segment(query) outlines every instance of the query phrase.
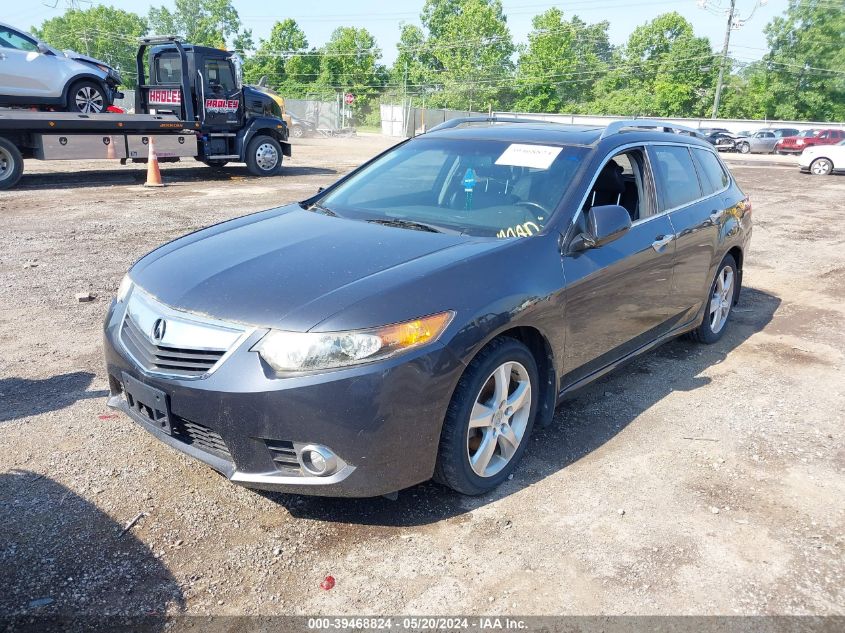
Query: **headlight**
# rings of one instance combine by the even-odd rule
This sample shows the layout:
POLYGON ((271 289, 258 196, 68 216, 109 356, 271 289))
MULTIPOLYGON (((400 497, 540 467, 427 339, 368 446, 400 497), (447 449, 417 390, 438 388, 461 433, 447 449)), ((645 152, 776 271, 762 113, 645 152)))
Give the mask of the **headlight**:
POLYGON ((449 311, 405 322, 371 329, 341 332, 317 333, 301 333, 272 330, 252 348, 277 372, 296 372, 332 369, 384 359, 421 346, 436 341, 454 317, 454 312, 449 311))
POLYGON ((130 292, 133 286, 133 284, 129 276, 125 275, 122 280, 118 288, 117 293, 116 300, 121 303, 126 299, 130 292))
POLYGON ((801 139, 797 139, 796 141, 796 145, 802 145, 806 142, 805 141, 801 139))

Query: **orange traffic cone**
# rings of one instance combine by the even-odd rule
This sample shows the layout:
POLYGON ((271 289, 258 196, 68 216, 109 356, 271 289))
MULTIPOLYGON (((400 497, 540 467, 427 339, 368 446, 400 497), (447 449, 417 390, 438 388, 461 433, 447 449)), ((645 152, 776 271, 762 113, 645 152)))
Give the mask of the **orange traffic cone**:
POLYGON ((150 187, 164 187, 159 167, 158 158, 155 149, 152 135, 149 139, 149 151, 147 167, 147 178, 145 186, 150 187))

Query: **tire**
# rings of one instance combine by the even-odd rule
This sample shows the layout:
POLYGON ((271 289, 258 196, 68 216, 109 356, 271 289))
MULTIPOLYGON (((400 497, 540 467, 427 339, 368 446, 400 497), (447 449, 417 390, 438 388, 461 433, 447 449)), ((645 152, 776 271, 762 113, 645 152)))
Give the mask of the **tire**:
MULTIPOLYGON (((478 495, 490 491, 506 480, 516 467, 526 448, 537 413, 539 398, 539 379, 536 361, 528 348, 517 340, 507 337, 494 340, 473 359, 459 381, 448 408, 441 433, 434 476, 435 481, 466 495, 478 495), (509 396, 502 401, 497 398, 497 386, 503 384, 507 379, 509 396), (470 428, 470 419, 475 410, 478 425, 470 428), (478 415, 483 411, 489 411, 489 415, 478 415), (499 400, 499 407, 494 404, 494 400, 499 400)), ((505 391, 498 386, 499 395, 505 391)))
POLYGON ((737 146, 737 150, 742 154, 748 154, 750 151, 750 146, 747 142, 742 142, 737 146))
POLYGON ((706 299, 702 323, 690 333, 689 337, 699 343, 708 344, 714 344, 723 337, 735 302, 739 292, 739 277, 736 263, 732 255, 726 255, 718 267, 706 299), (720 306, 712 311, 713 305, 718 301, 720 306), (730 284, 726 284, 726 277, 729 273, 730 279, 730 284), (715 311, 719 311, 718 316, 715 311))
POLYGON ((253 175, 260 176, 271 176, 279 174, 281 172, 283 156, 281 146, 277 140, 270 136, 260 135, 252 139, 249 143, 247 149, 246 162, 248 169, 253 175))
POLYGON ((109 105, 106 93, 102 86, 90 80, 85 80, 74 83, 68 91, 67 102, 67 110, 70 112, 79 112, 89 114, 95 114, 105 112, 109 105))
POLYGON ((816 175, 830 175, 833 170, 833 165, 832 161, 824 157, 820 157, 811 162, 809 168, 811 174, 816 175))
POLYGON ((0 190, 9 189, 15 186, 19 181, 23 172, 23 159, 21 154, 17 147, 10 141, 4 138, 0 137, 0 190))
POLYGON ((215 160, 201 160, 204 164, 213 169, 222 169, 227 165, 229 161, 225 160, 215 160))
POLYGON ((291 136, 295 138, 302 138, 304 135, 304 131, 302 127, 298 125, 294 125, 291 130, 291 136))

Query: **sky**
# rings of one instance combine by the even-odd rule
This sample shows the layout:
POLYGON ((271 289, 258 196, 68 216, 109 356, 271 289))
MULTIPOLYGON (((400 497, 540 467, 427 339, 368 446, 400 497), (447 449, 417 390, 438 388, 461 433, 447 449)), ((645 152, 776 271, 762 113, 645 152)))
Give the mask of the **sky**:
MULTIPOLYGON (((334 29, 339 26, 366 27, 375 37, 383 52, 382 62, 390 66, 396 56, 396 45, 402 23, 419 24, 419 16, 424 0, 320 0, 312 4, 301 0, 233 0, 244 27, 252 29, 255 42, 267 36, 274 21, 288 18, 295 19, 306 34, 310 45, 319 46, 327 41, 334 29)), ((566 17, 577 15, 588 23, 609 20, 611 43, 623 44, 633 29, 662 13, 676 10, 693 24, 696 34, 710 38, 714 50, 721 51, 726 23, 726 9, 730 0, 584 0, 572 0, 568 2, 543 2, 539 0, 503 0, 504 11, 515 43, 526 42, 533 16, 555 6, 561 9, 566 17)), ((732 33, 731 55, 745 61, 759 58, 765 53, 766 43, 763 28, 774 17, 783 13, 787 6, 787 0, 770 0, 755 10, 752 18, 732 33)), ((26 30, 64 12, 72 0, 27 0, 15 7, 7 7, 2 16, 3 21, 26 30)), ((104 2, 97 0, 76 0, 77 7, 84 8, 97 4, 104 4, 146 15, 150 6, 173 6, 173 0, 112 0, 104 2)), ((738 17, 745 18, 750 15, 756 4, 755 0, 737 0, 738 17)))

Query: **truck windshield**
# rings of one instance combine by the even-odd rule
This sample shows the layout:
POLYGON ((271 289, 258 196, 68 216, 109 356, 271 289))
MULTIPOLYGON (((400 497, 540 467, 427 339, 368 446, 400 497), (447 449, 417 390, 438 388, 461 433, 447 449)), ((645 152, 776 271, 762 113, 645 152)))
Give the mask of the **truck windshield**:
POLYGON ((528 237, 542 230, 569 185, 586 151, 584 147, 511 143, 507 141, 423 138, 412 140, 389 152, 318 201, 321 207, 343 217, 388 223, 413 228, 412 223, 444 231, 499 238, 528 237))

